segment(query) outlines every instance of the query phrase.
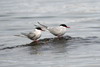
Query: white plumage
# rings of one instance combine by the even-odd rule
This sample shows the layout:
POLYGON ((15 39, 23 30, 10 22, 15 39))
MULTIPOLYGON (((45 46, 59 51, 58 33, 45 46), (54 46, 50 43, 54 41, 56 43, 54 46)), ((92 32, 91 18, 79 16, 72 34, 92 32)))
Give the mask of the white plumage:
POLYGON ((23 35, 30 39, 35 41, 39 38, 41 37, 41 33, 42 29, 39 27, 38 27, 32 32, 26 33, 22 33, 23 35))
POLYGON ((57 27, 50 27, 46 29, 50 31, 49 32, 56 36, 61 36, 65 34, 66 32, 66 28, 61 26, 57 27))
POLYGON ((56 27, 48 27, 38 22, 38 24, 39 24, 45 28, 52 34, 56 36, 61 36, 65 34, 67 29, 65 28, 71 28, 69 27, 64 24, 60 24, 60 26, 56 27))

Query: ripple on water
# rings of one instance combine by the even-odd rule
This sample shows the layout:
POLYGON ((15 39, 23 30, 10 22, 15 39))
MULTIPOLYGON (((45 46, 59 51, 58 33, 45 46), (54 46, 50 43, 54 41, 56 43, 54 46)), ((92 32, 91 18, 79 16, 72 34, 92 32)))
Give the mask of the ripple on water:
MULTIPOLYGON (((80 66, 79 67, 86 65, 90 66, 94 64, 98 65, 100 61, 99 60, 100 52, 99 54, 100 50, 99 45, 100 43, 98 43, 96 42, 100 40, 100 38, 95 36, 91 37, 86 37, 84 38, 80 37, 76 37, 64 36, 66 37, 58 38, 48 38, 40 39, 38 43, 34 42, 28 43, 29 44, 16 45, 18 46, 5 47, 0 49, 1 53, 0 56, 3 57, 7 57, 5 58, 9 60, 9 61, 4 61, 8 64, 5 65, 8 65, 9 67, 8 62, 9 64, 11 59, 12 63, 16 66, 17 65, 21 66, 20 65, 20 63, 24 64, 24 63, 28 63, 25 65, 30 65, 34 66, 34 65, 38 66, 42 66, 43 67, 45 65, 56 66, 56 67, 60 65, 63 66, 63 65, 66 66, 68 65, 72 67, 76 66, 76 67, 80 66), (12 61, 16 60, 17 64, 12 61), (19 61, 23 61, 21 62, 19 63, 19 61), (19 58, 21 59, 18 59, 19 58)), ((3 60, 2 58, 1 63, 3 60)))
MULTIPOLYGON (((23 47, 32 46, 42 45, 46 45, 59 46, 62 44, 69 45, 67 44, 74 45, 82 43, 80 44, 84 43, 82 44, 90 43, 88 44, 95 43, 100 43, 99 38, 95 36, 83 38, 81 37, 76 37, 64 36, 66 37, 56 38, 48 38, 40 39, 38 43, 36 42, 32 42, 28 44, 21 45, 8 47, 2 48, 0 50, 11 49, 17 48, 21 47, 19 48, 23 47)), ((0 46, 4 46, 2 45, 0 45, 0 46)))

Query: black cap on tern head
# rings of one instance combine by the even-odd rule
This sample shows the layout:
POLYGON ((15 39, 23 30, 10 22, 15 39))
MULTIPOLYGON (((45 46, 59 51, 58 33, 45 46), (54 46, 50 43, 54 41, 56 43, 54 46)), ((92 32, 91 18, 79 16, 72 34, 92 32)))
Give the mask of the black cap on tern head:
POLYGON ((41 27, 36 27, 36 29, 41 30, 42 30, 41 27))
POLYGON ((68 26, 64 24, 61 24, 59 25, 67 28, 71 28, 69 27, 68 26))
POLYGON ((60 24, 60 26, 62 26, 66 27, 68 26, 64 24, 60 24))

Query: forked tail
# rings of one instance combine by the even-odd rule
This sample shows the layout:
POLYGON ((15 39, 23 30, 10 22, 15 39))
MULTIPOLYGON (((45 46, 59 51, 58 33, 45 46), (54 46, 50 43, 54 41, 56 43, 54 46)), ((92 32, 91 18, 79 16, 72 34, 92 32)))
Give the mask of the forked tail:
POLYGON ((39 22, 37 22, 37 23, 47 29, 48 27, 44 25, 39 22))
POLYGON ((26 37, 28 36, 24 33, 20 33, 23 35, 15 35, 13 36, 22 37, 26 37))
POLYGON ((22 35, 27 36, 29 35, 26 33, 21 33, 22 35))

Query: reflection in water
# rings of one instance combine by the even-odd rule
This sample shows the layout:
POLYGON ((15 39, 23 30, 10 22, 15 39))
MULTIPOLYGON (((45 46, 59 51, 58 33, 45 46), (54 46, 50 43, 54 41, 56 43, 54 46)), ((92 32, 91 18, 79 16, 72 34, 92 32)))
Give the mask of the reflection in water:
MULTIPOLYGON (((34 42, 28 43, 30 44, 19 45, 11 47, 6 47, 1 49, 0 51, 2 52, 1 56, 4 57, 9 60, 14 61, 17 60, 15 64, 13 61, 13 64, 17 67, 16 65, 20 65, 20 63, 28 65, 33 65, 31 66, 37 65, 35 66, 40 66, 44 67, 45 65, 49 66, 48 65, 52 66, 59 67, 61 64, 62 66, 63 67, 69 65, 72 67, 74 67, 70 65, 76 65, 74 66, 78 67, 78 64, 81 67, 82 65, 80 64, 85 64, 92 63, 90 64, 97 62, 99 65, 99 60, 97 60, 97 61, 92 58, 94 58, 99 59, 100 53, 99 55, 100 50, 99 46, 100 40, 99 42, 100 38, 93 36, 95 37, 85 37, 87 38, 76 37, 64 36, 66 37, 58 38, 47 38, 39 40, 39 42, 38 43, 34 42), (9 49, 9 52, 5 52, 9 55, 4 54, 4 52, 8 49, 9 49), (13 57, 13 58, 11 57, 12 55, 13 57), (18 62, 21 61, 23 62, 18 62), (4 49, 5 51, 3 51, 4 49), (25 47, 27 48, 24 48, 25 47), (16 49, 17 48, 19 49, 16 49), (19 58, 21 59, 18 59, 19 58), (58 63, 58 66, 57 65, 58 63)), ((5 62, 8 63, 10 62, 6 60, 5 62)), ((1 62, 5 59, 1 59, 1 60, 0 62, 1 62)))
POLYGON ((100 67, 100 14, 100 0, 0 0, 0 67, 100 67), (51 27, 51 26, 55 26, 63 23, 66 24, 67 24, 71 27, 67 32, 66 34, 72 36, 67 38, 65 37, 60 39, 58 38, 46 38, 48 37, 52 37, 52 35, 47 32, 43 33, 42 39, 38 41, 40 42, 38 43, 33 43, 35 42, 30 43, 31 41, 27 39, 14 37, 12 36, 15 35, 19 34, 22 32, 28 32, 32 30, 33 30, 34 24, 37 24, 38 21, 48 25, 51 27), (93 36, 91 37, 87 37, 89 36, 93 36), (93 37, 94 36, 98 36, 97 37, 93 37))
POLYGON ((42 52, 49 51, 52 53, 63 53, 67 51, 66 48, 68 46, 67 41, 71 39, 71 37, 69 36, 64 37, 66 38, 61 37, 63 38, 48 38, 38 41, 40 42, 34 45, 34 42, 33 42, 28 45, 33 45, 35 46, 30 46, 31 54, 38 54, 42 52))
MULTIPOLYGON (((54 37, 56 38, 48 38, 40 39, 39 42, 32 42, 28 44, 26 44, 14 46, 1 48, 0 50, 11 49, 25 47, 31 47, 29 48, 33 50, 33 52, 35 51, 40 51, 51 50, 52 52, 52 50, 56 52, 56 51, 61 52, 66 52, 66 47, 70 45, 71 46, 76 45, 74 46, 79 46, 75 44, 79 43, 77 44, 82 45, 80 44, 85 45, 90 45, 91 42, 92 44, 95 43, 100 43, 100 41, 98 41, 98 37, 94 36, 92 37, 80 38, 82 37, 77 37, 63 36, 65 37, 58 38, 54 37)), ((38 52, 35 52, 35 54, 36 53, 38 52)))
POLYGON ((31 54, 36 54, 46 51, 50 50, 52 52, 62 53, 66 52, 66 48, 69 44, 68 45, 68 40, 71 40, 73 38, 69 36, 64 36, 66 37, 56 38, 47 38, 39 40, 39 42, 32 42, 28 44, 20 45, 8 47, 1 48, 0 50, 12 49, 24 47, 29 47, 31 51, 31 54))

